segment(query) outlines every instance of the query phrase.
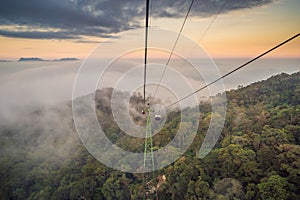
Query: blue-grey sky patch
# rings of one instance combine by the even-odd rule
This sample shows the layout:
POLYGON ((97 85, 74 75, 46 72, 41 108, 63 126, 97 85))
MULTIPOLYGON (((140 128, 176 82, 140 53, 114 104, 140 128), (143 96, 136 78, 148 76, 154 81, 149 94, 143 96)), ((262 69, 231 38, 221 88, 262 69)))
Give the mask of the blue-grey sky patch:
POLYGON ((8 37, 17 38, 37 39, 50 39, 54 38, 61 39, 77 39, 81 37, 69 33, 64 31, 59 32, 55 32, 35 31, 12 31, 0 30, 0 35, 8 37))

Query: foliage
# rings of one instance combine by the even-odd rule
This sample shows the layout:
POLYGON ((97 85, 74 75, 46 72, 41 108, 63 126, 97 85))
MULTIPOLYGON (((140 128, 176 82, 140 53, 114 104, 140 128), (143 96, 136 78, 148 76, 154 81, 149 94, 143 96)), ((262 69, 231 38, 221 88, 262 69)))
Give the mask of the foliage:
MULTIPOLYGON (((150 174, 133 174, 116 171, 105 166, 91 156, 77 138, 72 142, 72 149, 64 156, 53 156, 53 149, 62 152, 60 148, 67 148, 66 144, 71 135, 59 131, 56 136, 59 140, 53 139, 47 147, 33 148, 38 145, 40 140, 46 137, 41 130, 37 128, 30 132, 22 125, 20 130, 15 127, 2 127, 0 138, 1 145, 0 172, 0 199, 16 200, 21 199, 60 199, 146 199, 188 199, 192 200, 201 199, 300 199, 300 149, 299 145, 300 137, 300 72, 291 75, 283 74, 275 76, 267 80, 227 92, 228 102, 226 121, 220 140, 214 149, 203 159, 197 159, 199 149, 209 124, 212 113, 208 102, 203 102, 199 105, 201 112, 198 131, 193 143, 184 155, 170 166, 150 174), (164 175, 167 179, 159 183, 158 179, 164 175), (149 187, 156 188, 154 192, 147 191, 149 187), (151 182, 150 186, 146 186, 146 182, 151 182)), ((112 89, 98 91, 96 98, 97 116, 100 123, 104 128, 110 139, 116 144, 130 151, 142 151, 143 147, 142 141, 125 135, 113 121, 109 105, 112 89)), ((154 144, 156 149, 163 147, 174 138, 180 119, 180 112, 174 111, 168 114, 168 118, 164 127, 154 138, 154 144)), ((186 108, 193 120, 197 119, 193 108, 186 108)), ((139 102, 142 97, 136 96, 131 102, 139 102)), ((187 128, 192 124, 184 122, 183 126, 187 128)), ((143 118, 138 116, 133 119, 137 122, 143 118)), ((52 131, 46 130, 50 134, 54 134, 55 126, 52 131)), ((74 125, 72 133, 76 135, 74 125)))

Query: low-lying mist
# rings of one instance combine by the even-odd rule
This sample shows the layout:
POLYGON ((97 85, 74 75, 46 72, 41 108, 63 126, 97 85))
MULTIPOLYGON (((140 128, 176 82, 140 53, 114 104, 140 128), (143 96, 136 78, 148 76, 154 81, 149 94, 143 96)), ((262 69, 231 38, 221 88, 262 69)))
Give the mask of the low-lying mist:
MULTIPOLYGON (((42 159, 49 160, 52 158, 59 160, 63 160, 71 153, 74 146, 81 145, 73 123, 71 104, 73 83, 78 69, 81 63, 79 60, 75 62, 65 62, 52 64, 39 63, 41 64, 19 63, 0 63, 0 95, 0 120, 1 154, 8 154, 16 156, 27 153, 42 159)), ((260 76, 267 76, 271 73, 275 73, 279 70, 289 72, 296 70, 299 64, 299 59, 294 59, 289 61, 267 60, 254 64, 244 71, 248 71, 247 76, 242 76, 238 78, 242 71, 235 75, 232 80, 224 80, 225 88, 235 88, 240 84, 245 85, 244 81, 252 78, 253 82, 258 78, 255 69, 268 65, 260 76), (283 65, 288 66, 283 69, 279 67, 283 65)), ((242 60, 217 60, 216 63, 220 66, 222 74, 226 72, 229 66, 237 65, 242 60)), ((135 122, 141 119, 140 112, 142 106, 138 104, 138 109, 130 109, 130 113, 136 116, 135 122)), ((109 98, 101 93, 102 104, 110 103, 109 98)), ((193 75, 191 74, 195 89, 202 81, 195 81, 193 75)), ((89 94, 93 92, 87 90, 86 93, 89 94)), ((199 98, 203 95, 199 93, 199 98)))

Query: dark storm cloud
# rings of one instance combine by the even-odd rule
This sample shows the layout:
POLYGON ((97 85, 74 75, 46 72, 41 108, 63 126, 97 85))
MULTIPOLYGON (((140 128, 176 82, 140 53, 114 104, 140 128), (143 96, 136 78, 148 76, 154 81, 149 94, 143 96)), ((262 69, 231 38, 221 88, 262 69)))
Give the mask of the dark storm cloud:
MULTIPOLYGON (((20 31, 2 30, 0 34, 9 37, 32 38, 39 38, 75 39, 84 36, 90 36, 109 37, 112 33, 116 33, 138 27, 143 26, 139 21, 144 18, 144 12, 145 2, 141 0, 132 0, 128 1, 120 0, 25 0, 1 0, 0 5, 0 25, 18 25, 28 27, 26 31, 22 30, 20 31), (35 31, 40 28, 46 29, 53 28, 60 30, 44 32, 35 31)), ((179 18, 184 16, 191 1, 181 0, 151 0, 151 16, 156 18, 161 17, 168 17, 179 18)), ((196 16, 210 16, 217 12, 220 7, 224 4, 225 0, 196 0, 192 10, 191 15, 196 16)), ((235 10, 254 7, 264 5, 272 2, 272 0, 228 0, 222 12, 227 12, 235 10)))
POLYGON ((47 32, 31 31, 25 32, 27 31, 10 31, 0 30, 0 35, 8 37, 17 38, 37 39, 51 39, 55 38, 60 39, 77 39, 81 37, 75 35, 71 35, 67 32, 47 32))
MULTIPOLYGON (((235 10, 251 8, 268 4, 273 2, 277 0, 195 0, 193 7, 191 11, 191 15, 196 16, 204 17, 210 16, 217 13, 221 7, 225 4, 224 10, 223 8, 221 13, 223 13, 235 10)), ((162 1, 156 0, 158 1, 153 1, 152 10, 154 17, 182 17, 186 15, 187 9, 190 6, 191 0, 187 1, 181 0, 168 0, 162 1)))

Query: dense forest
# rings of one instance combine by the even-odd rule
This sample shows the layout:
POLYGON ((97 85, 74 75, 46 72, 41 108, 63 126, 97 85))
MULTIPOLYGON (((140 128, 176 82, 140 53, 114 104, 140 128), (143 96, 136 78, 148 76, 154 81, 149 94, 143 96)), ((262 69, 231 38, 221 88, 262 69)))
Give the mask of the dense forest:
MULTIPOLYGON (((192 144, 183 156, 167 167, 151 173, 139 174, 126 173, 109 168, 102 164, 89 154, 77 136, 72 119, 71 102, 65 103, 54 107, 41 109, 29 115, 25 115, 8 123, 1 123, 0 130, 0 199, 15 200, 32 199, 51 199, 55 200, 74 199, 106 199, 110 200, 129 199, 186 199, 190 200, 207 199, 300 199, 300 72, 291 75, 282 74, 271 77, 267 80, 255 83, 245 87, 239 86, 238 89, 226 92, 227 100, 227 109, 225 125, 220 138, 214 149, 203 159, 198 158, 198 152, 207 131, 212 113, 209 102, 201 102, 199 106, 201 113, 199 117, 199 128, 192 144)), ((126 136, 112 121, 111 110, 108 104, 112 89, 104 89, 97 92, 97 116, 107 135, 113 142, 123 148, 133 151, 142 151, 143 143, 126 136)), ((162 147, 175 136, 173 131, 177 128, 180 114, 179 110, 169 113, 164 127, 154 139, 154 146, 158 148, 162 147)), ((193 108, 185 108, 193 116, 193 108)))

